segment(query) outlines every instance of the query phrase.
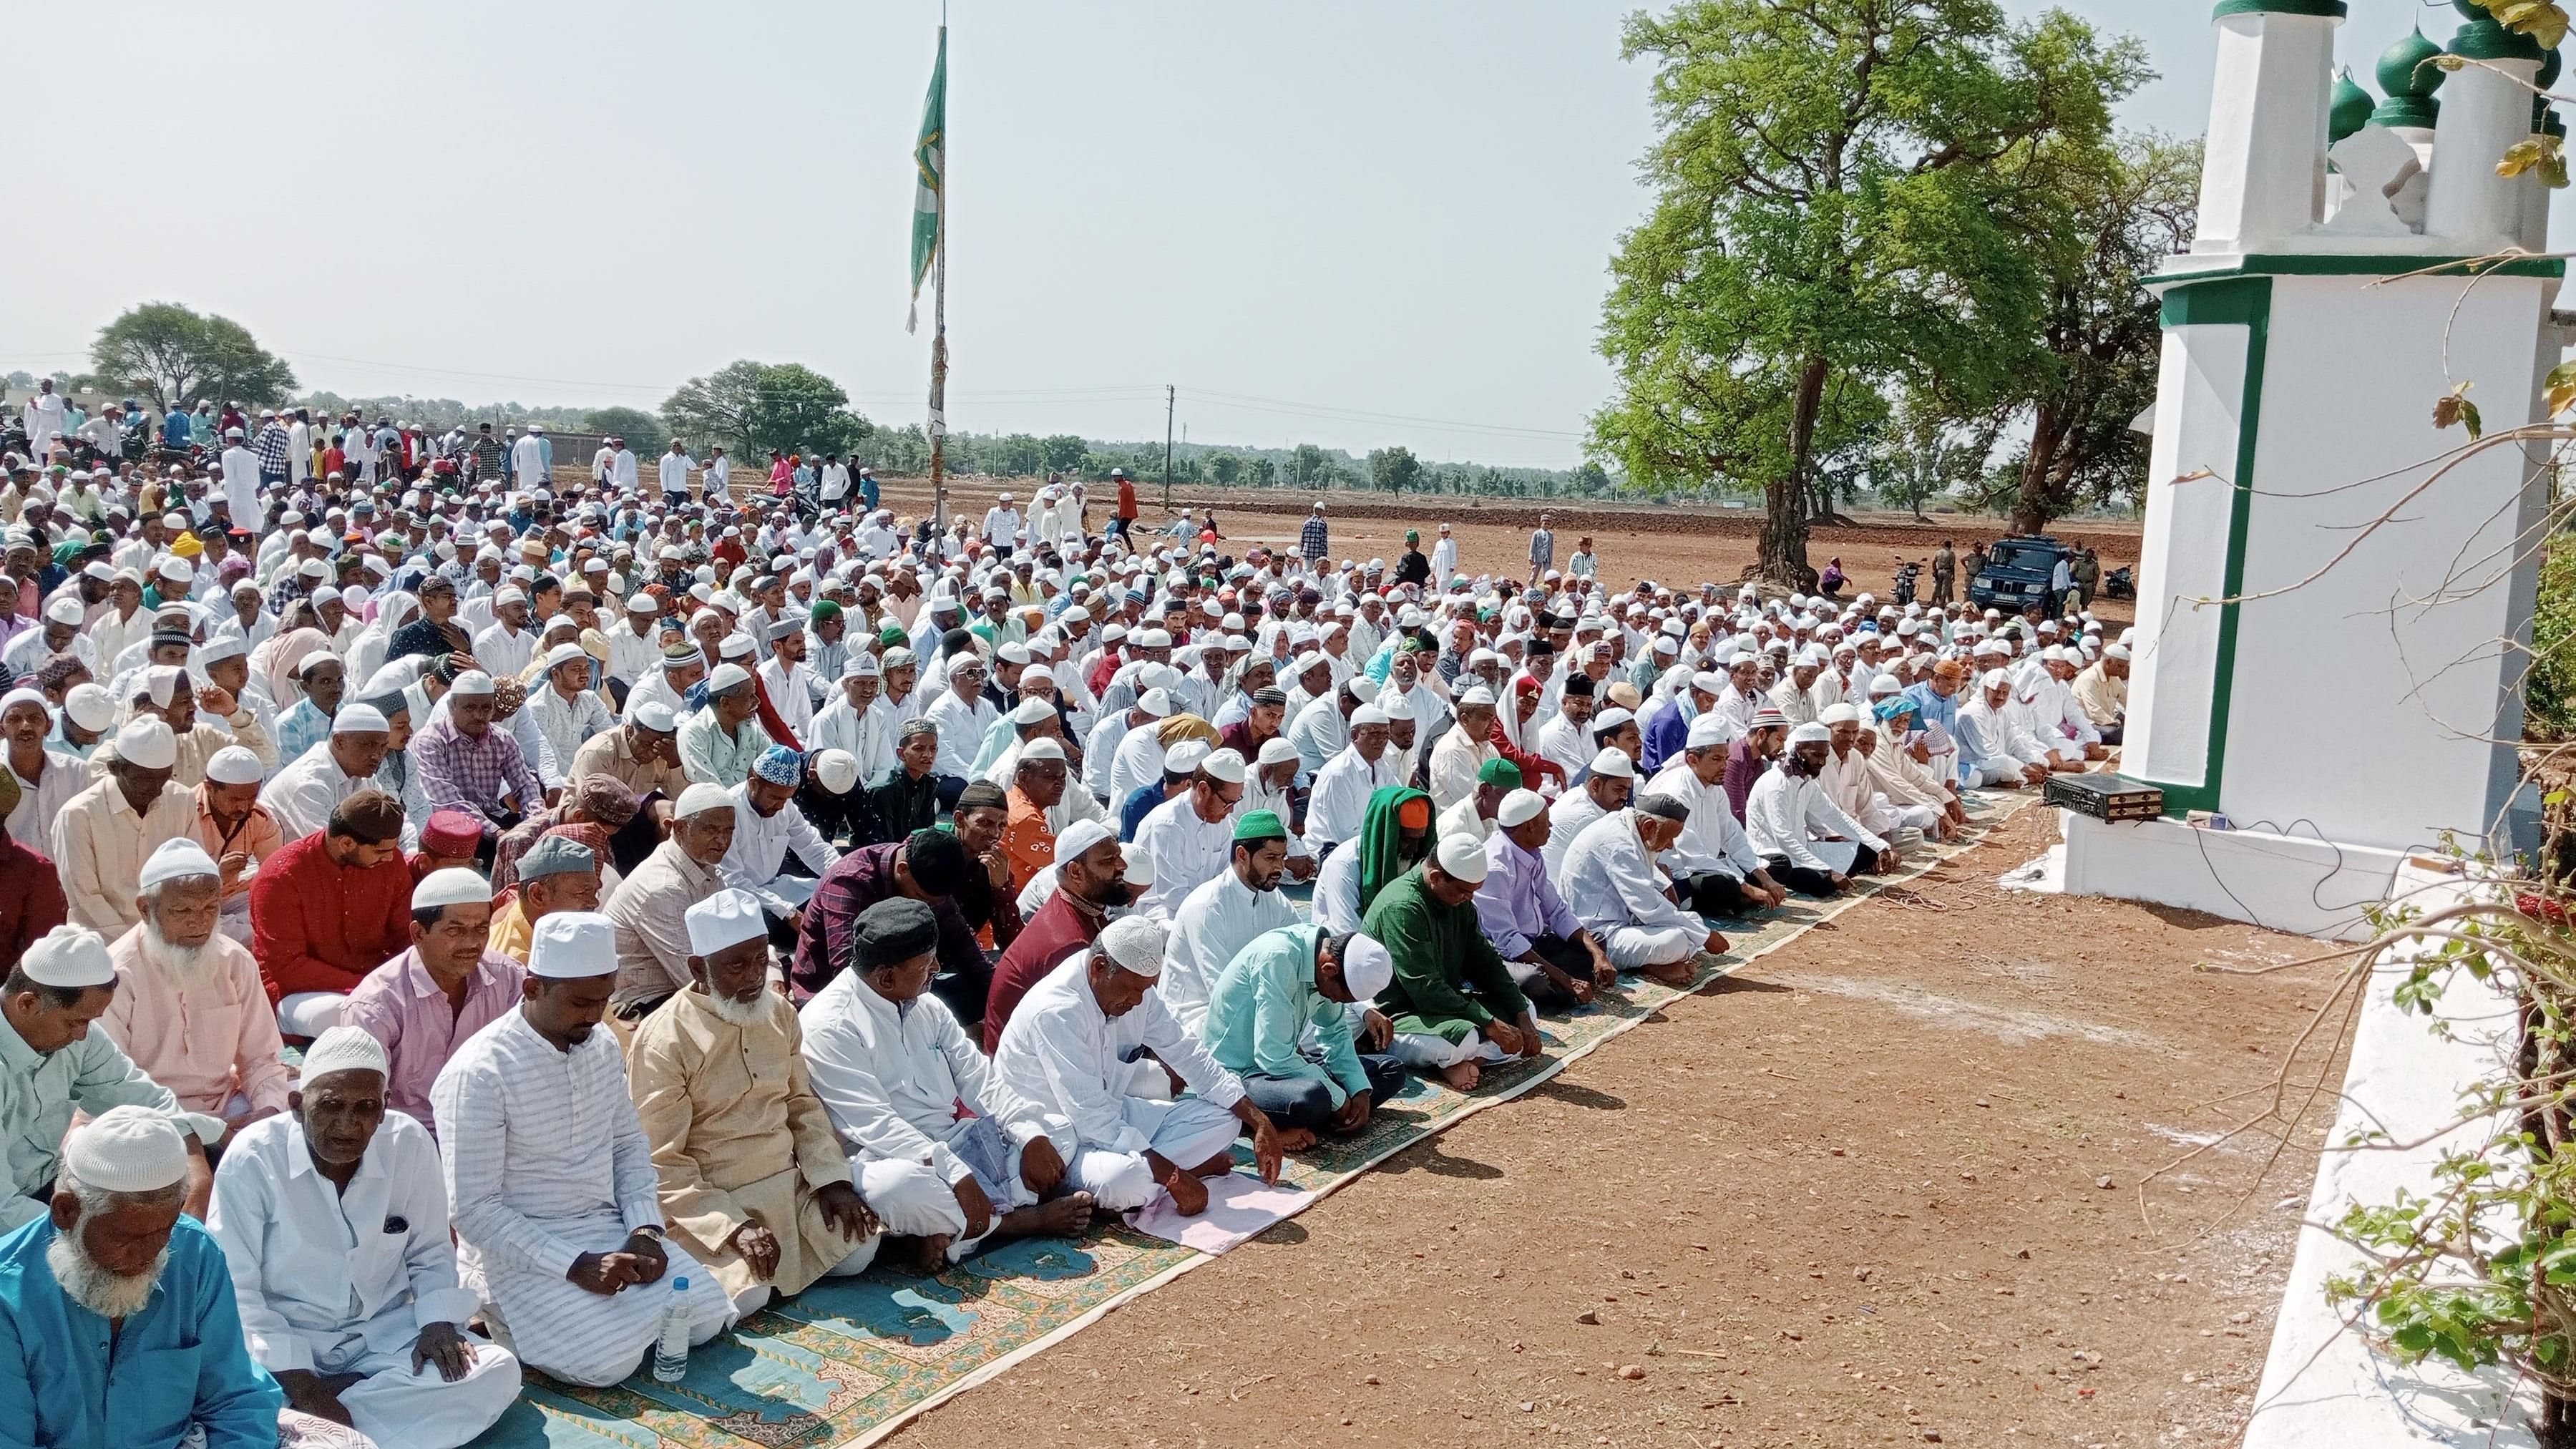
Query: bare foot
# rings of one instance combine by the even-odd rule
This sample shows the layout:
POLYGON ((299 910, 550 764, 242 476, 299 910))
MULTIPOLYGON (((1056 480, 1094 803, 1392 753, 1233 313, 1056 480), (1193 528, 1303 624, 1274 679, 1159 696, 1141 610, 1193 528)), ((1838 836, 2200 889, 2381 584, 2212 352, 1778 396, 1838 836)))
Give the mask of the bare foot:
POLYGON ((1678 989, 1688 987, 1696 976, 1695 967, 1690 961, 1650 964, 1641 968, 1640 974, 1661 984, 1678 989))
POLYGON ((1279 1129, 1277 1136, 1283 1152, 1300 1152, 1312 1148, 1318 1140, 1314 1130, 1302 1128, 1279 1129))
POLYGON ((1444 1082, 1454 1090, 1465 1092, 1474 1091, 1482 1078, 1477 1064, 1470 1061, 1441 1068, 1440 1075, 1444 1082))
POLYGON ((1033 1206, 1016 1209, 1002 1217, 998 1231, 1007 1236, 1079 1236, 1088 1231, 1095 1202, 1089 1193, 1077 1191, 1033 1206))
POLYGON ((878 1262, 892 1270, 915 1276, 934 1276, 947 1268, 947 1251, 953 1240, 948 1234, 922 1237, 889 1235, 880 1249, 878 1262))
POLYGON ((1184 1216, 1195 1216, 1205 1212, 1209 1202, 1209 1192, 1196 1176, 1186 1172, 1177 1172, 1162 1184, 1173 1200, 1177 1211, 1184 1216))

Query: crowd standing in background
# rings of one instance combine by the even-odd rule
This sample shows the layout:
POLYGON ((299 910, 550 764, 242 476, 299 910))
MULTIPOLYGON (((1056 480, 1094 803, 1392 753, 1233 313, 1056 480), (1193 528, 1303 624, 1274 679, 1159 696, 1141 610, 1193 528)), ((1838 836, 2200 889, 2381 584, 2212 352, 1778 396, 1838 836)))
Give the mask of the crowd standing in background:
POLYGON ((876 1265, 927 1272, 1010 1236, 1067 1234, 1162 1198, 1196 1214, 1245 1137, 1262 1177, 1325 1135, 1355 1133, 1418 1072, 1469 1090, 1486 1068, 1545 1050, 1544 1023, 1642 975, 1676 985, 1789 896, 1835 897, 1963 828, 1968 794, 2090 767, 2120 740, 2128 650, 2079 607, 2012 618, 1951 607, 1946 547, 1929 605, 1613 577, 1587 535, 1563 558, 1544 514, 1523 559, 1465 560, 1447 523, 1390 559, 1336 556, 1323 502, 1286 547, 1232 548, 1211 514, 1145 533, 1131 480, 1049 484, 946 520, 897 518, 866 469, 778 453, 763 477, 671 440, 649 477, 627 439, 560 461, 542 429, 451 431, 204 405, 159 420, 80 415, 48 390, 25 409, 0 495, 0 816, 0 1056, 11 1190, 0 1202, 0 1326, 39 1445, 464 1444, 515 1401, 524 1369, 596 1386, 634 1374, 674 1313, 700 1343, 775 1297, 876 1265))

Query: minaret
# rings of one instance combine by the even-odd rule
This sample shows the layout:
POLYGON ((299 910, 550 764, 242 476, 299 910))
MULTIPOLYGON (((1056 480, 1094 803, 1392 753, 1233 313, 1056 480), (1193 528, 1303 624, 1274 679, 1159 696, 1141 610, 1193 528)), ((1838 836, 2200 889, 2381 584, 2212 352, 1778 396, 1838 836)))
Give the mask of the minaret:
POLYGON ((2262 251, 2320 221, 2323 211, 2334 33, 2347 12, 2344 0, 2219 0, 2214 15, 2218 48, 2194 253, 2248 254, 2262 251))
POLYGON ((2523 234, 2524 191, 2544 188, 2536 176, 2501 177, 2494 168, 2507 150, 2532 135, 2532 89, 2545 53, 2531 37, 2508 30, 2472 0, 2455 0, 2455 7, 2471 18, 2451 40, 2450 54, 2484 64, 2465 67, 2449 82, 2437 125, 2433 173, 2426 203, 2425 234, 2455 239, 2466 253, 2481 254, 2519 244, 2523 234))
POLYGON ((2422 34, 2420 27, 2382 52, 2375 69, 2380 88, 2387 97, 2372 114, 2372 122, 2385 127, 2412 146, 2424 170, 2409 178, 2391 200, 2397 215, 2409 225, 2421 229, 2440 104, 2435 95, 2448 75, 2433 62, 2444 53, 2422 34))
MULTIPOLYGON (((2548 249, 2550 212, 2555 190, 2531 175, 2522 179, 2532 182, 2521 191, 2520 223, 2517 241, 2526 251, 2540 252, 2548 249)), ((2554 134, 2563 139, 2564 128, 2545 96, 2535 96, 2531 100, 2531 138, 2546 142, 2554 134)), ((2545 92, 2553 86, 2562 72, 2562 53, 2555 49, 2548 51, 2534 82, 2545 92)))

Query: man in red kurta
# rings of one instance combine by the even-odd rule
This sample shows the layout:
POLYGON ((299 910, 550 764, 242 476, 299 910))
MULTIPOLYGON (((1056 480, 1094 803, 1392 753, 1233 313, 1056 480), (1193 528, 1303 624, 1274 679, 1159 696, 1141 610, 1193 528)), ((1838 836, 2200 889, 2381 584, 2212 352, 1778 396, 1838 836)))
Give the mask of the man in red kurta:
POLYGON ((0 962, 17 963, 35 942, 68 920, 68 902, 53 861, 0 832, 0 962))
POLYGON ((341 1002, 370 970, 410 948, 412 876, 400 846, 401 810, 389 794, 365 789, 339 803, 325 829, 292 842, 262 864, 250 896, 254 951, 266 993, 279 1010, 281 1031, 310 1038, 336 1024, 341 1002))

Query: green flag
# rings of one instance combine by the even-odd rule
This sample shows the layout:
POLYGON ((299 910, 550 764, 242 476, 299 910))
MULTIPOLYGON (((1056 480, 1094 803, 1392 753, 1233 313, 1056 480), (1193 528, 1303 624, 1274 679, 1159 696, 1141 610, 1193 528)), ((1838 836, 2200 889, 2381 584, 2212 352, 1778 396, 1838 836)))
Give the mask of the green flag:
POLYGON ((939 250, 944 194, 944 141, 946 33, 944 24, 939 33, 938 53, 926 100, 915 152, 917 183, 912 252, 912 309, 907 318, 907 332, 913 331, 917 323, 918 294, 939 250))

